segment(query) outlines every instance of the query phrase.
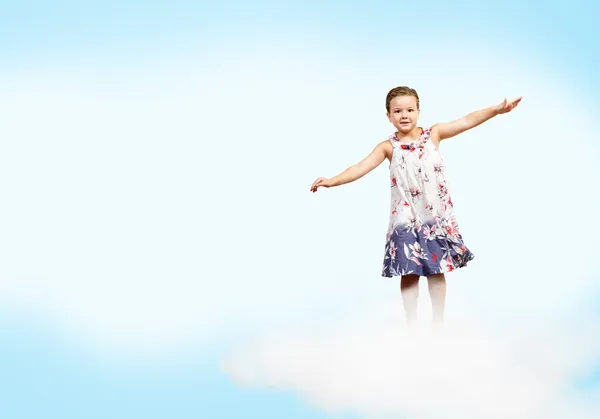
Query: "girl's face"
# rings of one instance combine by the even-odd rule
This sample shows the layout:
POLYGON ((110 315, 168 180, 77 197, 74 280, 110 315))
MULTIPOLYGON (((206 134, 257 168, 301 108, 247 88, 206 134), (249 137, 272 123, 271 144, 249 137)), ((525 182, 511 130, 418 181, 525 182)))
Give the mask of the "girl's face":
POLYGON ((399 132, 407 133, 416 128, 419 116, 419 111, 417 107, 417 99, 413 96, 397 96, 390 101, 390 109, 387 115, 389 120, 399 132))

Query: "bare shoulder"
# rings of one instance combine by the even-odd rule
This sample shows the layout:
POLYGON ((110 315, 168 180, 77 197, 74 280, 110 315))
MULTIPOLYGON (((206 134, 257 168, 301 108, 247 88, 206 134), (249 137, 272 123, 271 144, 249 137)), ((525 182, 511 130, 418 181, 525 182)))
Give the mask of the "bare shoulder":
POLYGON ((439 125, 441 124, 434 124, 430 129, 430 135, 429 137, 437 149, 439 147, 441 139, 440 138, 440 132, 439 125))
POLYGON ((388 138, 385 140, 380 142, 376 147, 377 150, 381 150, 384 154, 387 159, 391 161, 391 159, 393 152, 393 146, 388 138))

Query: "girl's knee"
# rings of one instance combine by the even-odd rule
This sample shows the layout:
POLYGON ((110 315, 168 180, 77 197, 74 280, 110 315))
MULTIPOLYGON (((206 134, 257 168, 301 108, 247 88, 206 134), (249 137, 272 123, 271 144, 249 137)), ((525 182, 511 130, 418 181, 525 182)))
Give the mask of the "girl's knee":
POLYGON ((401 278, 401 287, 402 289, 406 289, 414 287, 418 285, 419 277, 420 279, 419 275, 409 274, 411 275, 403 275, 401 278))

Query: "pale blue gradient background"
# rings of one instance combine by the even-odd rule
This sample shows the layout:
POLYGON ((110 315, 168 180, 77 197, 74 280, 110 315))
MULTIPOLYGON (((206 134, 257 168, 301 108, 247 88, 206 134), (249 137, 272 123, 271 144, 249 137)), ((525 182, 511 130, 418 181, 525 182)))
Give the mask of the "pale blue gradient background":
MULTIPOLYGON (((408 55, 419 52, 419 39, 456 38, 456 49, 470 49, 470 39, 480 39, 494 45, 510 45, 570 80, 587 102, 599 106, 600 34, 595 16, 600 15, 600 7, 592 1, 525 3, 519 1, 487 2, 472 1, 464 2, 395 2, 373 1, 358 5, 341 2, 306 1, 293 3, 272 1, 240 2, 110 1, 25 1, 0 4, 0 69, 5 73, 27 73, 33 69, 57 67, 62 62, 107 68, 113 65, 126 67, 129 61, 139 61, 156 49, 185 48, 187 44, 206 45, 205 61, 218 60, 219 45, 252 43, 254 47, 284 34, 301 40, 303 36, 326 39, 330 45, 338 40, 356 40, 357 55, 370 44, 389 49, 390 55, 401 49, 408 55)), ((219 370, 218 362, 226 346, 224 342, 215 343, 197 357, 187 356, 167 365, 113 361, 94 356, 55 333, 34 316, 27 320, 7 310, 0 316, 0 417, 8 419, 43 418, 107 418, 118 419, 147 418, 289 418, 331 418, 287 393, 239 389, 219 370)), ((559 96, 564 85, 547 86, 559 96)))

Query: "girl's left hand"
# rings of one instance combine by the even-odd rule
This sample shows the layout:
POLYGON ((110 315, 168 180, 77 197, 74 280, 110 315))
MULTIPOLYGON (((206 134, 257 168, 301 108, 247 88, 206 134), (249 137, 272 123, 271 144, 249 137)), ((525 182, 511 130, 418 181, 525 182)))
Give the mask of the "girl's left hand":
POLYGON ((500 104, 496 106, 496 111, 497 109, 498 114, 503 114, 509 112, 515 108, 521 100, 522 96, 515 99, 513 99, 509 101, 505 98, 503 102, 500 104))

